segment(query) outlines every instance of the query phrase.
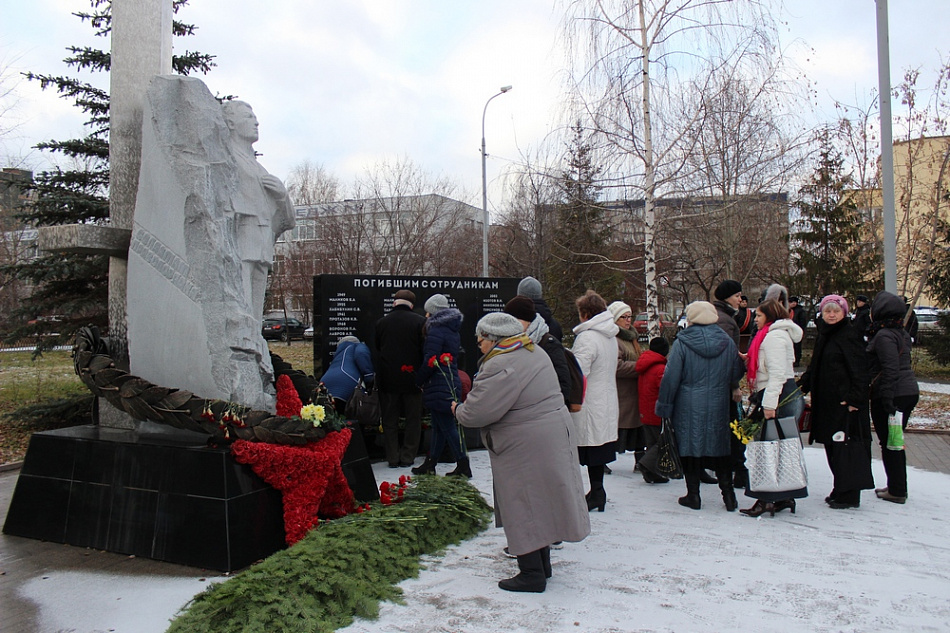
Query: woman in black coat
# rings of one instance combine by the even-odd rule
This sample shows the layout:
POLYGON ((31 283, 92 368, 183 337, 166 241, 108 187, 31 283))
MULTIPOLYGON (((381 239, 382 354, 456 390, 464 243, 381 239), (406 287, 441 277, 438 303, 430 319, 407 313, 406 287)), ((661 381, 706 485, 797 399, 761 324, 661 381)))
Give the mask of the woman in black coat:
POLYGON ((911 336, 904 328, 904 319, 908 308, 902 300, 894 294, 884 291, 874 297, 871 309, 871 325, 868 331, 869 342, 867 348, 870 355, 871 397, 870 409, 872 421, 882 449, 882 459, 887 476, 887 487, 875 490, 879 498, 899 504, 905 503, 907 496, 906 458, 903 448, 896 450, 887 448, 888 430, 888 418, 900 411, 902 415, 902 427, 906 428, 909 417, 919 398, 919 389, 911 364, 911 336))
POLYGON ((827 295, 820 303, 821 319, 817 320, 818 336, 810 364, 799 383, 804 393, 811 392, 812 422, 810 441, 816 441, 824 445, 828 463, 834 477, 834 485, 830 495, 824 500, 834 509, 853 508, 860 506, 860 490, 847 483, 851 474, 843 471, 846 466, 839 461, 844 440, 855 438, 864 442, 870 459, 870 434, 868 416, 868 368, 863 339, 849 319, 847 301, 839 295, 827 295))

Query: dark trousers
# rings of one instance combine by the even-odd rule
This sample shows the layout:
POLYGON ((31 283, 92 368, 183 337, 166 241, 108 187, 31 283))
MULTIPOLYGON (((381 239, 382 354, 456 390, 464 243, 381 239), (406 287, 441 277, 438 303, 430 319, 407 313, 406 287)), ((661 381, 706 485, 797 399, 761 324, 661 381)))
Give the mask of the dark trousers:
POLYGON ((407 465, 412 464, 418 452, 421 436, 422 392, 406 393, 379 392, 382 423, 386 456, 389 466, 407 465), (405 427, 402 445, 399 444, 399 421, 401 417, 405 419, 405 427))
POLYGON ((438 461, 447 443, 456 463, 466 456, 464 445, 461 439, 454 415, 450 412, 444 412, 430 411, 432 424, 431 441, 428 455, 430 459, 438 461))
MULTIPOLYGON (((888 414, 881 399, 872 399, 870 403, 870 410, 873 426, 879 440, 882 454, 882 459, 887 478, 887 487, 890 494, 900 497, 907 497, 906 459, 905 450, 892 450, 887 448, 888 428, 888 414)), ((894 406, 902 413, 902 427, 906 429, 909 417, 919 398, 918 394, 911 396, 898 396, 893 399, 894 406)))

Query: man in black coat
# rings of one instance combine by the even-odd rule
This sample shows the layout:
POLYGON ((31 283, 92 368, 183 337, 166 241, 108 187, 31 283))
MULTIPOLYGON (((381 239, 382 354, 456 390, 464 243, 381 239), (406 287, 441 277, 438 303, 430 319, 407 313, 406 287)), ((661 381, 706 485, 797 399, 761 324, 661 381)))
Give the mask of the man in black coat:
POLYGON ((376 382, 379 393, 385 450, 388 463, 391 468, 411 466, 418 452, 421 436, 422 392, 416 383, 415 373, 422 364, 423 332, 426 319, 413 311, 415 296, 411 291, 403 289, 395 292, 392 310, 376 323, 375 341, 376 363, 376 382), (404 417, 406 422, 403 443, 400 447, 398 437, 400 417, 404 417))
POLYGON ((871 322, 870 315, 870 308, 868 296, 863 295, 859 295, 856 297, 855 308, 852 318, 852 324, 854 329, 863 340, 867 341, 867 332, 871 322))
MULTIPOLYGON (((789 307, 791 315, 791 320, 805 331, 809 320, 808 314, 804 307, 799 304, 799 299, 796 295, 789 297, 789 307)), ((794 355, 795 357, 794 362, 797 367, 800 363, 802 355, 802 342, 793 343, 794 355)))
POLYGON ((536 312, 542 316, 549 329, 549 333, 559 341, 563 341, 563 334, 561 325, 554 318, 551 310, 542 297, 542 286, 540 282, 532 276, 528 276, 521 280, 518 285, 517 294, 532 299, 536 312))

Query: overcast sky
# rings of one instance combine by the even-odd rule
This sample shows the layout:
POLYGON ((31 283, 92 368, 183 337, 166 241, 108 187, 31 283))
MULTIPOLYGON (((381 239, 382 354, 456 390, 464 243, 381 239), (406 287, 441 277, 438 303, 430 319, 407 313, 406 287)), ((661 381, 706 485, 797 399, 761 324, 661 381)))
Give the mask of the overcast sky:
MULTIPOLYGON (((275 0, 265 3, 249 0, 192 0, 179 17, 198 26, 198 33, 177 45, 215 55, 217 67, 204 79, 214 94, 232 94, 251 103, 259 117, 261 163, 282 179, 305 158, 322 163, 346 182, 381 158, 407 157, 431 173, 455 179, 467 194, 462 197, 480 207, 481 176, 480 147, 482 108, 503 84, 515 89, 491 102, 486 120, 491 206, 501 204, 498 173, 558 125, 564 57, 559 44, 561 4, 553 0, 480 0, 476 2, 437 0, 275 0)), ((877 82, 874 0, 789 0, 781 32, 783 46, 815 84, 825 119, 833 119, 832 99, 865 104, 877 82)), ((66 45, 108 46, 70 12, 88 10, 88 0, 5 1, 0 22, 0 61, 14 69, 64 75, 66 45)), ((942 55, 950 58, 950 0, 890 0, 891 83, 897 83, 907 66, 935 69, 942 55)), ((84 116, 67 102, 27 81, 18 84, 19 106, 13 115, 20 126, 3 140, 2 155, 25 158, 25 166, 42 170, 50 163, 30 147, 40 140, 81 135, 84 116)))

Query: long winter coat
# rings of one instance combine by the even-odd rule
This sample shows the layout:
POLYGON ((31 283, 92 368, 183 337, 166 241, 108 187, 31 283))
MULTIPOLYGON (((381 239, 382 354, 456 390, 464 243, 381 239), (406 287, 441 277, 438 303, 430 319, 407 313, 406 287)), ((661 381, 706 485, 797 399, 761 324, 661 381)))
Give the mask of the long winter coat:
POLYGON ((870 331, 874 333, 869 340, 867 351, 870 355, 870 398, 876 400, 881 400, 886 411, 894 412, 893 397, 919 395, 919 388, 911 364, 911 335, 901 327, 885 327, 878 329, 875 323, 885 321, 901 319, 906 311, 906 306, 897 296, 887 292, 881 292, 874 298, 871 309, 872 323, 870 331))
POLYGON ((760 348, 754 388, 756 392, 765 390, 762 400, 762 409, 778 409, 781 393, 787 380, 795 377, 794 366, 795 357, 793 344, 802 341, 803 330, 790 319, 779 319, 770 324, 768 332, 762 341, 760 348))
POLYGON ((823 444, 830 443, 835 432, 851 432, 850 423, 857 416, 863 424, 867 425, 869 382, 868 365, 863 338, 847 318, 833 325, 829 325, 823 321, 818 322, 818 337, 809 367, 802 376, 799 383, 804 393, 811 393, 812 423, 810 439, 823 444), (849 405, 859 409, 855 414, 848 411, 849 405))
POLYGON ((417 383, 423 390, 423 402, 427 409, 450 414, 452 400, 460 400, 462 387, 458 371, 457 361, 461 344, 459 334, 463 316, 461 312, 454 308, 446 308, 429 317, 426 323, 422 365, 417 372, 417 383), (440 362, 445 354, 450 354, 452 358, 449 368, 440 362), (450 376, 455 390, 448 385, 450 376), (434 360, 439 362, 439 367, 435 365, 434 360))
POLYGON ((382 392, 397 393, 418 393, 415 374, 422 362, 423 329, 426 319, 406 305, 396 305, 389 314, 377 321, 375 335, 375 362, 378 389, 382 392))
POLYGON ((640 417, 643 424, 650 426, 661 426, 661 419, 655 414, 655 407, 658 399, 661 381, 664 373, 667 361, 666 357, 651 350, 646 350, 641 354, 636 363, 636 370, 638 374, 638 389, 640 417))
POLYGON ((624 339, 624 332, 635 338, 636 332, 632 330, 621 330, 617 336, 618 353, 617 358, 616 381, 619 412, 618 417, 618 427, 626 429, 638 428, 642 425, 639 408, 638 377, 636 366, 638 355, 632 343, 633 337, 630 341, 624 339))
POLYGON ((605 311, 574 327, 575 340, 572 350, 587 380, 587 388, 582 411, 571 413, 577 433, 577 446, 600 446, 617 440, 619 409, 616 380, 617 350, 615 338, 619 328, 614 322, 610 311, 605 311))
POLYGON ((676 435, 680 455, 694 457, 717 457, 730 455, 729 407, 731 402, 731 383, 742 375, 742 367, 735 343, 717 324, 705 325, 693 324, 678 334, 672 346, 662 380, 655 412, 660 418, 671 418, 676 435))
POLYGON ((559 541, 578 542, 590 534, 590 523, 579 469, 571 419, 563 400, 553 367, 544 351, 535 346, 533 351, 523 348, 494 356, 482 364, 466 401, 456 407, 456 417, 463 426, 480 429, 483 442, 488 450, 492 468, 496 525, 504 528, 510 553, 517 555, 525 554, 559 541))
POLYGON ((361 379, 365 384, 372 383, 374 379, 374 370, 370 350, 363 342, 345 341, 339 343, 328 368, 320 380, 326 386, 327 390, 332 397, 345 401, 349 399, 361 379))

